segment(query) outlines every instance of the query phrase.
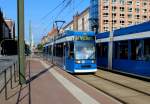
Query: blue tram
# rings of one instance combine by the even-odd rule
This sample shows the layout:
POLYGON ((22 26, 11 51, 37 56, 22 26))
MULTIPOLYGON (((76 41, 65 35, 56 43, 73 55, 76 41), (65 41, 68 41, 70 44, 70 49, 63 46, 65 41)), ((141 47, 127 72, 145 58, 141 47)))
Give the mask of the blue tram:
POLYGON ((51 61, 56 64, 60 66, 65 70, 72 73, 81 73, 92 72, 96 72, 97 70, 96 60, 95 49, 95 33, 93 32, 81 32, 69 31, 65 31, 64 33, 56 37, 53 38, 55 39, 52 39, 45 45, 44 50, 45 53, 49 59, 51 61))
POLYGON ((104 69, 108 69, 119 72, 129 74, 135 75, 136 76, 145 77, 149 79, 150 77, 150 21, 144 23, 132 26, 126 28, 122 28, 117 30, 115 30, 112 32, 106 32, 97 34, 96 38, 97 56, 97 66, 99 67, 103 67, 104 69))

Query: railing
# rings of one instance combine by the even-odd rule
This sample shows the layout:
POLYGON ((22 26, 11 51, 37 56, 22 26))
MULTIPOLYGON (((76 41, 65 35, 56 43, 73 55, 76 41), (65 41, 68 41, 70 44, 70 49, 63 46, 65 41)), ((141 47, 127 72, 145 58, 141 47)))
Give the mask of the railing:
POLYGON ((16 84, 17 80, 18 72, 17 64, 18 66, 18 61, 17 60, 12 62, 11 63, 11 64, 7 66, 6 66, 3 68, 0 67, 0 95, 5 89, 5 99, 7 100, 8 86, 9 82, 10 84, 10 88, 13 89, 13 80, 16 84))

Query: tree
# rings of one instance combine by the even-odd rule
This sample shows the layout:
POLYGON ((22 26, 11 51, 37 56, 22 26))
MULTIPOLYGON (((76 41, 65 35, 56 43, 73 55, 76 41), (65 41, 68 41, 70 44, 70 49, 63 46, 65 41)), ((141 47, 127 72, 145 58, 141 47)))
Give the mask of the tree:
POLYGON ((38 44, 37 47, 38 50, 42 51, 44 47, 43 44, 38 44))

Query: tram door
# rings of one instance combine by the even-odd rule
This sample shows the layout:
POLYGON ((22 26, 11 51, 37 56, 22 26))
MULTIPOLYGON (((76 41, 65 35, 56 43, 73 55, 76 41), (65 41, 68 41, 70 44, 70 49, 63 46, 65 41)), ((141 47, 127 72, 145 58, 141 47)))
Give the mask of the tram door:
POLYGON ((69 42, 66 47, 66 57, 65 58, 66 70, 71 71, 73 71, 74 65, 74 43, 73 42, 69 42))

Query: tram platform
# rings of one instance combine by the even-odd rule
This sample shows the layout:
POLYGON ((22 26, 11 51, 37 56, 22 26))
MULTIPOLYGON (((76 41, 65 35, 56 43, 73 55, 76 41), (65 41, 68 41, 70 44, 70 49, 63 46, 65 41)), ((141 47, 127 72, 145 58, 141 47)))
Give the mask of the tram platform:
MULTIPOLYGON (((101 92, 82 81, 60 69, 58 67, 51 64, 39 58, 28 58, 26 63, 27 65, 26 70, 26 74, 27 82, 25 85, 21 86, 15 83, 13 83, 13 88, 11 91, 8 91, 7 100, 2 94, 0 97, 0 103, 3 104, 120 104, 120 102, 107 95, 102 92, 101 92)), ((9 86, 8 89, 9 90, 9 86)))

